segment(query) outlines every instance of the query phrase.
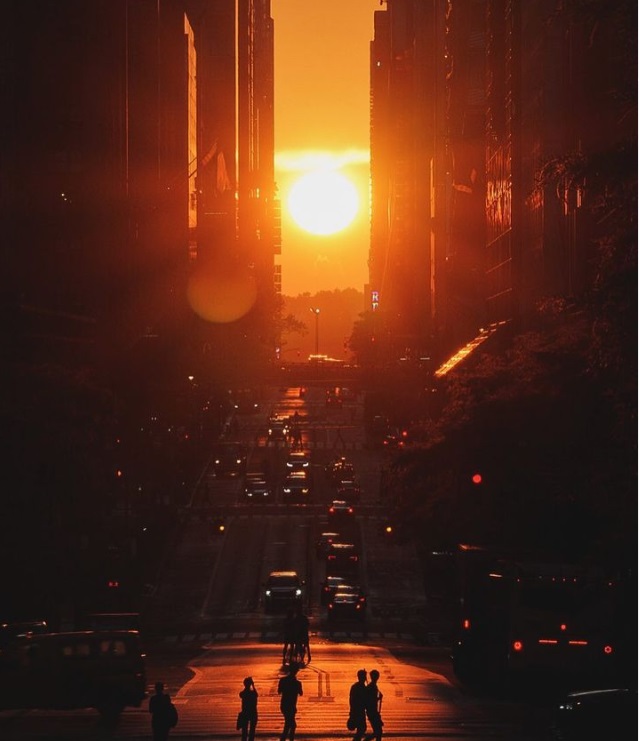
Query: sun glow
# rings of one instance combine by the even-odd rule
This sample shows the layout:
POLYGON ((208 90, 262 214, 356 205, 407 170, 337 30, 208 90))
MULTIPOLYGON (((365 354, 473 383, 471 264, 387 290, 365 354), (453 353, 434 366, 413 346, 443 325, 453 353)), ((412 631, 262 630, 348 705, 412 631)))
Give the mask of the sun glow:
POLYGON ((359 195, 353 182, 337 170, 317 169, 303 175, 295 181, 290 190, 287 203, 289 211, 296 224, 306 231, 316 235, 329 235, 341 231, 350 225, 356 217, 360 207, 359 195))

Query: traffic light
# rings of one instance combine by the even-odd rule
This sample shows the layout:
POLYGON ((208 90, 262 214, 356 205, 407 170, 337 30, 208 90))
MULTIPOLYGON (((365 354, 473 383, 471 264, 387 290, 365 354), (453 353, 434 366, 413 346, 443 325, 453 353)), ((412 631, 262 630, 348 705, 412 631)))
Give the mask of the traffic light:
POLYGON ((481 484, 482 484, 483 480, 482 474, 480 472, 476 472, 471 476, 471 480, 473 484, 477 486, 481 484))

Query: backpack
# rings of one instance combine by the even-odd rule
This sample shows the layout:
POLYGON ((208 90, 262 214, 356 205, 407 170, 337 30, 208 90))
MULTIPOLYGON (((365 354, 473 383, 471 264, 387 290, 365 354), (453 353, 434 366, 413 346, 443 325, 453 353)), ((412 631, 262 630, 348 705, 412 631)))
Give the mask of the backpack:
POLYGON ((167 724, 170 728, 174 728, 178 723, 178 712, 176 707, 171 701, 167 708, 167 724))

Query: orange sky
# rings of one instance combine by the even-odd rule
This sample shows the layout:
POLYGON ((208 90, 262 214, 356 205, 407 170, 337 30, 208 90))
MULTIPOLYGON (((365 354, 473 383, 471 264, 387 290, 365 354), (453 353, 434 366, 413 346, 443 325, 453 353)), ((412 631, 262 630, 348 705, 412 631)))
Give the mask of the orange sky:
POLYGON ((369 211, 369 48, 373 35, 373 12, 382 8, 378 0, 337 0, 333 2, 313 0, 272 0, 271 9, 275 27, 275 116, 276 180, 282 202, 282 293, 288 296, 334 289, 355 288, 361 291, 368 279, 369 211), (305 172, 302 154, 327 153, 345 163, 341 170, 354 181, 360 194, 361 209, 353 224, 335 235, 319 237, 307 233, 295 225, 286 210, 287 193, 295 179, 305 172))

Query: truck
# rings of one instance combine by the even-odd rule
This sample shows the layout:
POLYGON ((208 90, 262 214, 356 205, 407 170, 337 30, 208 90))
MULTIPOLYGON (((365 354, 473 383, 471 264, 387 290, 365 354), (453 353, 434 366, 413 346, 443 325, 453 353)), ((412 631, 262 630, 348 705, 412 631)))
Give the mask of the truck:
POLYGON ((623 661, 623 633, 620 629, 620 611, 622 587, 618 578, 613 578, 602 568, 591 564, 569 563, 539 557, 533 554, 507 552, 500 549, 459 543, 455 554, 457 602, 452 641, 452 668, 461 682, 505 684, 542 680, 546 684, 578 686, 611 681, 619 674, 623 661))

